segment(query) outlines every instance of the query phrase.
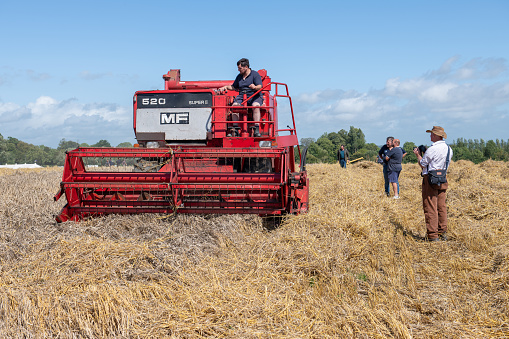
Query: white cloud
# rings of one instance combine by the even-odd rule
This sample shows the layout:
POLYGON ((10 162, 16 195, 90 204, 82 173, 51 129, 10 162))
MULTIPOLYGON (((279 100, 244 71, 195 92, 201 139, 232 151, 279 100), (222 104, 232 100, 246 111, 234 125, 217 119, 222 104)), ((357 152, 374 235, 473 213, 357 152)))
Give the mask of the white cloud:
POLYGON ((424 102, 428 101, 432 103, 443 103, 448 102, 451 98, 450 91, 458 87, 456 84, 450 83, 437 83, 439 84, 434 84, 422 89, 422 91, 419 96, 419 99, 424 102))
POLYGON ((428 76, 431 78, 438 79, 441 77, 445 77, 459 81, 487 79, 493 79, 503 75, 503 73, 507 71, 507 60, 500 58, 475 58, 465 62, 466 63, 461 64, 459 55, 446 60, 438 70, 430 72, 428 76))
POLYGON ((321 92, 317 91, 318 92, 309 93, 305 93, 301 95, 299 99, 301 100, 301 102, 312 104, 320 101, 320 96, 321 92))
POLYGON ((125 141, 132 141, 134 134, 132 130, 132 113, 125 108, 114 104, 97 103, 87 104, 80 103, 75 99, 60 101, 48 96, 42 96, 25 106, 21 106, 11 103, 0 103, 0 132, 4 137, 11 136, 33 144, 42 144, 53 147, 63 138, 70 140, 77 140, 81 142, 94 143, 101 139, 105 139, 115 144, 125 141))
POLYGON ((12 103, 4 103, 0 102, 0 117, 4 113, 13 111, 19 108, 20 106, 16 104, 12 103))
POLYGON ((344 91, 340 90, 332 90, 328 89, 326 90, 318 91, 311 93, 303 93, 299 98, 300 101, 303 102, 310 104, 314 104, 319 103, 325 100, 330 100, 342 95, 344 91))
POLYGON ((501 58, 494 59, 494 58, 483 59, 479 58, 475 58, 466 63, 457 69, 457 74, 459 79, 492 79, 497 77, 507 71, 507 68, 505 60, 501 58))
POLYGON ((405 97, 412 96, 413 94, 421 92, 423 88, 427 88, 429 85, 426 80, 421 78, 417 79, 413 79, 402 81, 398 78, 393 78, 386 81, 386 86, 384 90, 385 95, 390 96, 401 97, 405 97))
POLYGON ((474 59, 460 64, 460 57, 451 57, 439 69, 428 72, 418 77, 408 79, 392 78, 387 80, 384 88, 363 93, 352 91, 327 90, 327 94, 334 93, 333 97, 319 91, 297 97, 295 103, 297 121, 303 124, 299 135, 309 135, 307 131, 314 133, 313 138, 323 133, 346 129, 350 126, 360 127, 370 141, 370 136, 383 140, 385 134, 400 134, 409 137, 416 131, 425 130, 421 125, 432 126, 432 125, 453 126, 458 129, 447 134, 453 137, 463 137, 468 138, 469 134, 478 133, 481 125, 486 126, 484 132, 487 136, 499 132, 494 138, 502 138, 506 135, 509 103, 509 81, 507 69, 507 61, 503 59, 474 59))

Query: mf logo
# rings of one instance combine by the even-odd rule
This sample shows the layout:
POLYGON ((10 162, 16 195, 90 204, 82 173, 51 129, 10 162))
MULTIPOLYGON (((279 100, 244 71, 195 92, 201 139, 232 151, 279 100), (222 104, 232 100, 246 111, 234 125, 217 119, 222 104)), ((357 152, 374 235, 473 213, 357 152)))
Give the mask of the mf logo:
POLYGON ((189 124, 189 112, 176 112, 174 113, 160 113, 160 124, 189 124))

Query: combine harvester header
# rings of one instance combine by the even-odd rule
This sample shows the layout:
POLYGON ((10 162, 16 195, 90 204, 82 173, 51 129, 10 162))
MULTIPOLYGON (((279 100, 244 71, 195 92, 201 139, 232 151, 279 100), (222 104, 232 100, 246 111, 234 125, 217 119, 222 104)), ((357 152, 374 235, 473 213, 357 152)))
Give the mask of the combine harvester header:
POLYGON ((136 92, 133 99, 134 130, 138 143, 135 148, 80 148, 67 152, 60 191, 55 196, 56 201, 64 194, 68 202, 56 218, 57 222, 78 221, 85 218, 107 214, 164 213, 200 213, 229 214, 236 213, 266 215, 298 214, 308 211, 309 182, 305 168, 306 150, 299 149, 292 103, 286 84, 272 82, 265 70, 258 71, 262 78, 263 87, 253 95, 245 98, 240 106, 233 106, 234 99, 239 93, 235 91, 222 92, 217 89, 230 84, 234 81, 180 81, 180 70, 172 70, 163 76, 165 83, 164 90, 136 92), (288 100, 293 126, 282 129, 278 126, 278 99, 288 100), (260 92, 264 100, 260 110, 260 120, 253 121, 253 106, 247 106, 248 99, 260 92), (295 167, 295 145, 300 156, 300 170, 295 167), (237 115, 240 120, 233 122, 231 115, 237 115))

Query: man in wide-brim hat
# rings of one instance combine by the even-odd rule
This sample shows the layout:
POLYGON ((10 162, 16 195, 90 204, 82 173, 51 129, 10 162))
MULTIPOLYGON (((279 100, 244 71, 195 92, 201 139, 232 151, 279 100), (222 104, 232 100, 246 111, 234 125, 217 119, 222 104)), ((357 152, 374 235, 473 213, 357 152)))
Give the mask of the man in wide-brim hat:
POLYGON ((440 126, 433 126, 432 130, 427 130, 433 143, 421 157, 418 148, 414 149, 414 153, 418 157, 418 162, 422 169, 423 180, 422 181, 422 192, 423 208, 425 216, 425 221, 427 229, 427 241, 447 240, 446 234, 447 230, 447 220, 446 191, 449 183, 444 183, 440 185, 431 185, 428 179, 428 171, 435 170, 442 170, 446 169, 447 158, 451 161, 453 152, 443 139, 447 138, 444 128, 440 126))
POLYGON ((430 130, 426 130, 427 133, 431 133, 435 134, 435 135, 443 138, 444 139, 448 138, 447 137, 447 135, 445 132, 443 127, 439 126, 432 126, 434 127, 430 130))

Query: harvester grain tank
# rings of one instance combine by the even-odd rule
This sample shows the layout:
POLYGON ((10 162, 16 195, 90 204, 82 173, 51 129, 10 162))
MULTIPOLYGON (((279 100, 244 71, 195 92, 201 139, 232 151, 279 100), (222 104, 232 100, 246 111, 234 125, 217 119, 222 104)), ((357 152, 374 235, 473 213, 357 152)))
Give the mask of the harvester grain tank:
POLYGON ((134 131, 139 147, 127 148, 80 148, 67 152, 60 190, 55 196, 56 201, 64 194, 68 201, 55 220, 61 222, 108 214, 163 213, 196 213, 231 214, 236 213, 266 215, 298 214, 308 211, 309 182, 305 166, 306 151, 299 148, 292 103, 286 84, 271 81, 265 70, 258 71, 262 78, 263 86, 259 91, 263 97, 263 103, 260 109, 261 117, 259 121, 252 121, 252 106, 246 105, 250 98, 245 95, 241 106, 232 106, 234 99, 239 93, 234 91, 221 92, 217 89, 234 82, 230 80, 214 81, 180 81, 180 70, 172 70, 163 76, 165 90, 137 91, 133 97, 134 131), (288 100, 292 125, 281 129, 278 124, 278 100, 288 100), (295 151, 300 154, 300 169, 295 164, 295 151), (235 112, 240 117, 239 121, 233 122, 231 117, 235 112), (259 124, 259 137, 255 132, 254 124, 259 124))

